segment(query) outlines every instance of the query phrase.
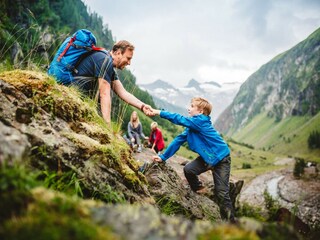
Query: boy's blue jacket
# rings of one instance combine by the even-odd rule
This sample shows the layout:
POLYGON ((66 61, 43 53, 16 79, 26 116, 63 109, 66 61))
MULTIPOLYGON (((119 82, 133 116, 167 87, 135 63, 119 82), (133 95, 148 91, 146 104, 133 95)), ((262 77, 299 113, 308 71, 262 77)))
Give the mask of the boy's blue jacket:
POLYGON ((206 163, 212 166, 216 165, 220 161, 225 157, 231 153, 226 143, 212 125, 210 116, 208 116, 201 114, 191 117, 185 117, 179 114, 167 112, 168 111, 160 111, 160 117, 168 120, 175 124, 184 126, 187 128, 172 141, 164 153, 158 156, 164 161, 174 155, 179 149, 182 144, 187 141, 190 149, 200 155, 206 163))

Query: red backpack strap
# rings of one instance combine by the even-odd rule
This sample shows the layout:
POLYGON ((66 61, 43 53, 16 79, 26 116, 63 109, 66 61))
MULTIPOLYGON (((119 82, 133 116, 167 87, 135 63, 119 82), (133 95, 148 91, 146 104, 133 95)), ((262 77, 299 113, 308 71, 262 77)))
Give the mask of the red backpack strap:
POLYGON ((94 45, 92 45, 92 50, 97 51, 102 51, 107 49, 101 47, 97 47, 94 45))
POLYGON ((72 45, 76 38, 76 36, 75 36, 71 38, 68 44, 64 50, 59 56, 57 60, 59 63, 61 59, 65 54, 68 50, 71 45, 72 45))

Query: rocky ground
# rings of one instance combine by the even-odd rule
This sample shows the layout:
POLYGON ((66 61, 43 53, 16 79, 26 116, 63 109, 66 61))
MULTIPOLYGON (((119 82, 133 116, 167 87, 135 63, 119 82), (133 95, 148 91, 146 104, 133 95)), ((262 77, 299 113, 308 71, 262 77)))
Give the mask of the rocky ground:
MULTIPOLYGON (((245 185, 241 191, 241 187, 240 188, 238 198, 240 204, 246 203, 265 209, 264 192, 266 189, 270 195, 280 203, 281 207, 285 207, 295 214, 311 227, 314 226, 319 225, 320 217, 320 180, 316 178, 302 179, 295 179, 292 172, 294 160, 291 158, 280 158, 274 163, 277 165, 286 165, 288 168, 282 170, 270 172, 257 177, 245 185)), ((175 155, 168 160, 166 164, 174 169, 182 180, 185 188, 189 188, 188 184, 183 172, 183 168, 186 162, 187 161, 191 161, 181 156, 175 155)), ((133 154, 134 158, 139 162, 139 165, 143 165, 144 162, 152 163, 152 158, 155 154, 149 149, 144 148, 141 153, 135 152, 133 154)), ((201 193, 210 196, 213 187, 211 170, 200 175, 199 177, 206 187, 207 188, 201 193)), ((242 182, 235 177, 231 177, 230 182, 235 184, 240 182, 242 182)), ((310 169, 306 169, 306 173, 310 172, 310 169)))
MULTIPOLYGON (((183 188, 187 190, 187 191, 191 191, 188 183, 184 175, 183 168, 186 163, 191 161, 183 157, 175 155, 166 161, 166 165, 174 170, 182 181, 183 188)), ((211 199, 214 199, 213 192, 214 187, 213 182, 213 177, 211 171, 204 172, 198 177, 205 187, 199 194, 206 196, 211 199)), ((240 193, 244 182, 243 181, 233 177, 230 177, 230 196, 232 200, 235 206, 236 199, 240 193)), ((156 155, 151 149, 143 148, 141 153, 133 152, 133 156, 137 161, 141 167, 145 162, 152 163, 152 156, 156 155)), ((146 174, 147 178, 148 180, 148 174, 146 174)))
MULTIPOLYGON (((176 171, 185 184, 186 188, 188 188, 188 183, 184 175, 183 170, 184 165, 191 160, 188 159, 183 157, 176 154, 166 161, 166 163, 176 171)), ((150 149, 146 148, 143 148, 141 153, 136 152, 132 152, 134 157, 139 163, 141 166, 144 162, 148 162, 151 163, 152 161, 152 156, 153 156, 157 155, 150 149)), ((213 180, 211 171, 207 171, 199 176, 199 179, 203 182, 205 186, 209 186, 212 185, 213 180)), ((235 177, 231 177, 230 181, 233 182, 237 182, 240 180, 235 177)))

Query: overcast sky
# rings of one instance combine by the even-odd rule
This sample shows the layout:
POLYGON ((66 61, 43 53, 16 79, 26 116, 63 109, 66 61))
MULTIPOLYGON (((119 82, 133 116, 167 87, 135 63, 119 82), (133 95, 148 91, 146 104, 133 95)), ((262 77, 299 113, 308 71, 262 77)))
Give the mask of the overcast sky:
POLYGON ((314 0, 119 0, 115 1, 107 0, 83 0, 90 10, 103 17, 103 21, 108 26, 116 40, 126 39, 134 44, 136 48, 132 62, 128 68, 137 78, 137 84, 151 83, 158 79, 168 82, 177 87, 185 86, 193 78, 200 82, 213 81, 220 83, 236 81, 243 82, 262 65, 277 55, 289 49, 306 38, 320 26, 320 0, 314 0))

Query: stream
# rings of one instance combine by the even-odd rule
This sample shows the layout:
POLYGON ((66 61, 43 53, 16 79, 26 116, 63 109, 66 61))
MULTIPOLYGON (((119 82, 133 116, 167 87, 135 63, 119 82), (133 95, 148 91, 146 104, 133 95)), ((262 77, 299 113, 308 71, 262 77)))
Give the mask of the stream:
POLYGON ((279 196, 278 191, 279 193, 278 185, 279 181, 283 179, 285 177, 283 176, 278 176, 280 177, 273 178, 270 180, 266 182, 266 187, 267 191, 272 197, 272 198, 276 199, 280 197, 279 196))

